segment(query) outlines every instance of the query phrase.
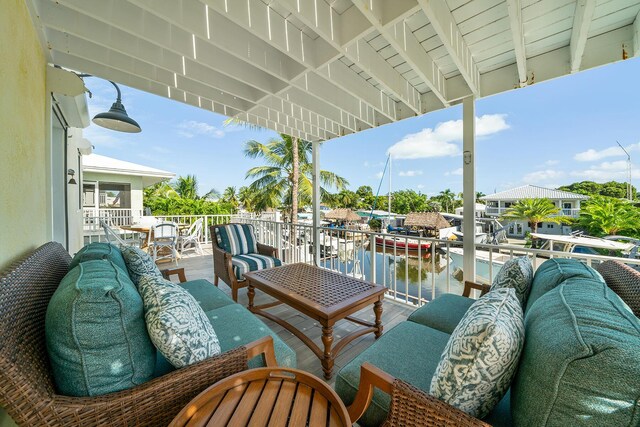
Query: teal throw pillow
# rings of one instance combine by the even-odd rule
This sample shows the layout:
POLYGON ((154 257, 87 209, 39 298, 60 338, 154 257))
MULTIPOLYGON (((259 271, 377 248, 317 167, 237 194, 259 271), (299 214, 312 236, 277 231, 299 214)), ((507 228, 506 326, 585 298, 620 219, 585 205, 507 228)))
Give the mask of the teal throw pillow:
POLYGON ((523 308, 526 306, 526 302, 530 293, 534 275, 532 263, 526 255, 521 257, 516 257, 506 261, 494 279, 491 286, 491 290, 505 288, 513 288, 520 303, 523 308))
POLYGON ((494 290, 483 296, 470 307, 453 332, 444 350, 431 382, 430 394, 477 418, 482 418, 488 414, 503 397, 509 388, 516 371, 524 342, 523 312, 514 289, 505 288, 494 290))
POLYGON ((80 249, 75 255, 70 263, 69 270, 71 270, 76 267, 79 263, 91 260, 104 259, 111 261, 122 270, 127 271, 125 262, 120 249, 116 246, 109 243, 101 242, 95 242, 87 245, 80 249))
POLYGON ((51 298, 46 312, 45 325, 46 343, 57 393, 69 396, 95 396, 132 388, 153 378, 156 358, 156 351, 148 335, 144 319, 143 302, 129 276, 112 262, 105 260, 91 260, 79 264, 65 276, 51 298))
POLYGON ((148 331, 152 341, 165 358, 173 365, 178 368, 202 361, 221 352, 219 341, 211 324, 204 312, 193 296, 180 286, 162 278, 152 275, 143 275, 139 281, 138 288, 144 301, 145 319, 148 331))
POLYGON ((122 252, 126 265, 128 271, 132 281, 138 286, 141 276, 148 274, 160 277, 163 276, 150 255, 136 247, 131 246, 129 247, 123 247, 122 252))

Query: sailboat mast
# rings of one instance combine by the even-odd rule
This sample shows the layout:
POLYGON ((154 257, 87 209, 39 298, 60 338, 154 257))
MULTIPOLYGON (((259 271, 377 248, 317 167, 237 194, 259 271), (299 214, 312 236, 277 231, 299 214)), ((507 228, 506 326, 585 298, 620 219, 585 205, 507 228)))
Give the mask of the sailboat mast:
POLYGON ((392 159, 389 154, 389 182, 388 203, 388 225, 390 225, 391 201, 392 195, 391 196, 392 188, 392 159))

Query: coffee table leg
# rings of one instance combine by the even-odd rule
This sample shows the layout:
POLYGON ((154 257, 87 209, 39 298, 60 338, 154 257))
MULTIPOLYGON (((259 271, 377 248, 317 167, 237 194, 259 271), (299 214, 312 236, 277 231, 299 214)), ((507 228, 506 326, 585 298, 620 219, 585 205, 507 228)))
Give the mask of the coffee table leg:
POLYGON ((254 287, 250 284, 248 284, 247 297, 248 295, 248 309, 251 311, 253 311, 254 304, 254 300, 255 292, 254 287))
POLYGON ((379 300, 374 303, 375 324, 376 330, 374 334, 376 339, 380 337, 382 334, 383 330, 383 326, 381 320, 382 313, 383 311, 382 302, 383 301, 379 300))
POLYGON ((323 369, 325 379, 330 379, 332 375, 332 371, 334 363, 333 357, 331 351, 333 340, 333 336, 332 334, 333 330, 333 326, 322 326, 322 340, 324 347, 324 354, 321 362, 323 369))

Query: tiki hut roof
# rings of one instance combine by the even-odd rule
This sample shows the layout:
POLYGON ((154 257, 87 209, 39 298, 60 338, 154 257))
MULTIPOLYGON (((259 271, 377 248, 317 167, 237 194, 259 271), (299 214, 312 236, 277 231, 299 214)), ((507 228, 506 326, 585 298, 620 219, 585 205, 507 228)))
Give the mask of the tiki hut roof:
POLYGON ((421 213, 411 213, 407 214, 404 224, 406 226, 413 226, 437 229, 445 228, 451 226, 449 222, 438 212, 423 212, 421 213))
POLYGON ((325 219, 330 219, 344 221, 358 221, 362 218, 360 216, 350 209, 344 208, 338 208, 327 212, 324 216, 325 219))

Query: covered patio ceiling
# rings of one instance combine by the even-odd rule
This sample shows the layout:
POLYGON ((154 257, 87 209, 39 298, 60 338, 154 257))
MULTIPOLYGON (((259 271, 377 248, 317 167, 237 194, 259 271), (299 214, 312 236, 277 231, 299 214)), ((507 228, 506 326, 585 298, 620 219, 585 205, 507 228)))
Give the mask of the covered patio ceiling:
POLYGON ((447 107, 471 95, 478 98, 528 85, 640 54, 640 0, 128 0, 27 0, 51 63, 125 84, 129 86, 312 141, 326 140, 447 107))

